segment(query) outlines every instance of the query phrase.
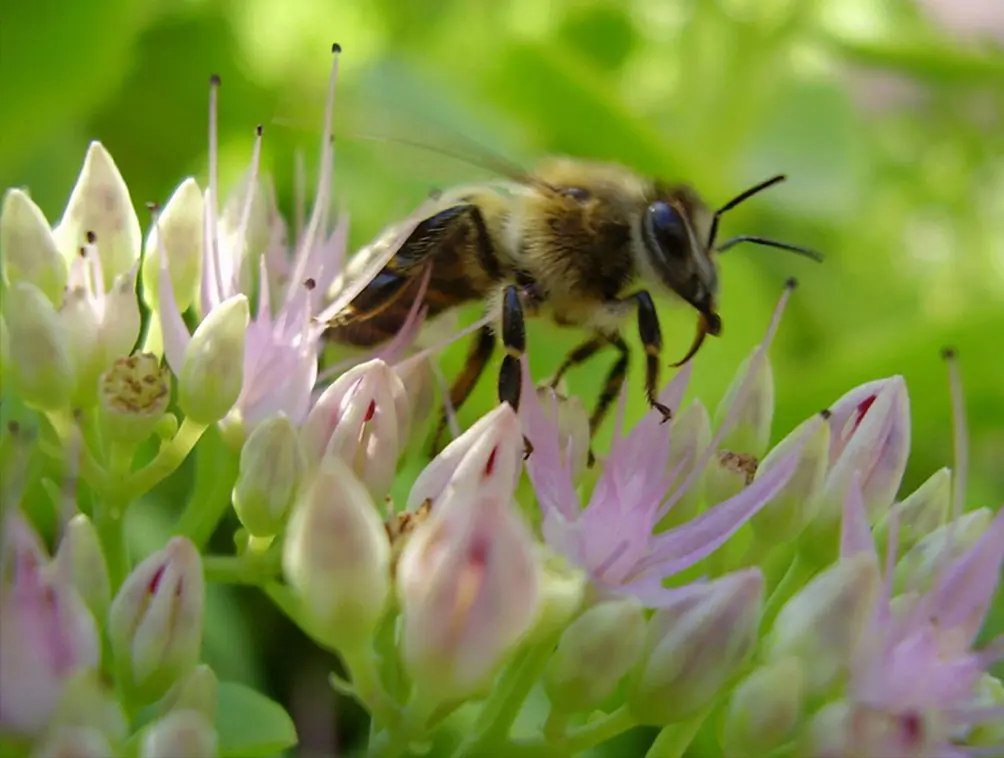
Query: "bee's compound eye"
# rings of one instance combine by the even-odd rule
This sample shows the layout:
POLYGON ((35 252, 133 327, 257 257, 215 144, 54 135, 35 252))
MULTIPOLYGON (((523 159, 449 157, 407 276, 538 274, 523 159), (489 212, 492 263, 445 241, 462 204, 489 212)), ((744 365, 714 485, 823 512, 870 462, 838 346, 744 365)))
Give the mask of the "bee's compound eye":
POLYGON ((673 256, 681 256, 687 252, 689 239, 686 223, 678 210, 668 203, 660 200, 649 205, 647 212, 647 221, 652 238, 664 255, 673 256))
POLYGON ((589 199, 591 195, 588 190, 578 187, 566 187, 562 189, 563 194, 577 201, 581 202, 589 199))

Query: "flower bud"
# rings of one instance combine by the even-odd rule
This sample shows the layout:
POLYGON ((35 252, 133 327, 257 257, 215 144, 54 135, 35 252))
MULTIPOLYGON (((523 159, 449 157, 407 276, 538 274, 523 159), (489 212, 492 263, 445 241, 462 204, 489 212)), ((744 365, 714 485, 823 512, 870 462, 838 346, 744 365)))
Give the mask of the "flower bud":
MULTIPOLYGON (((719 448, 761 458, 768 449, 774 408, 774 389, 772 369, 769 361, 765 358, 758 362, 754 376, 739 407, 735 409, 731 427, 724 436, 719 448)), ((759 346, 739 367, 724 397, 716 410, 715 426, 721 425, 732 407, 739 398, 739 392, 750 370, 753 358, 759 350, 759 346)))
POLYGON ((709 502, 716 503, 723 502, 734 497, 754 481, 758 468, 758 459, 751 454, 739 453, 727 450, 719 450, 709 464, 705 473, 707 498, 709 502))
POLYGON ((822 416, 816 415, 801 424, 771 450, 761 464, 760 471, 767 471, 778 460, 783 459, 797 444, 802 444, 798 464, 792 477, 771 502, 752 517, 751 524, 758 538, 765 542, 774 543, 795 539, 808 525, 817 514, 820 503, 819 499, 826 476, 830 438, 829 427, 822 416))
POLYGON ((858 471, 865 507, 872 522, 884 514, 893 501, 905 470, 909 450, 910 434, 909 400, 905 383, 901 375, 863 385, 848 393, 833 405, 831 419, 830 468, 825 485, 824 510, 821 516, 822 526, 829 526, 838 520, 845 494, 854 473, 858 471))
POLYGON ((390 547, 385 529, 369 493, 344 462, 335 455, 325 458, 299 497, 291 516, 284 545, 283 564, 286 579, 297 592, 312 629, 328 646, 344 651, 356 651, 370 640, 385 609, 390 591, 390 547))
MULTIPOLYGON (((100 658, 99 636, 93 617, 73 587, 60 576, 46 576, 41 565, 37 563, 30 545, 18 546, 24 539, 15 535, 8 535, 13 541, 13 565, 8 569, 13 581, 0 587, 0 731, 29 736, 37 735, 49 721, 65 681, 77 671, 97 668, 100 658)), ((30 540, 28 530, 23 537, 30 540)))
MULTIPOLYGON (((949 468, 942 468, 934 474, 904 500, 894 505, 892 509, 897 513, 898 535, 898 554, 903 554, 909 551, 923 539, 944 524, 951 506, 951 490, 952 476, 949 468)), ((880 520, 875 530, 877 544, 885 544, 889 526, 889 515, 880 520)))
POLYGON ((632 599, 616 599, 595 604, 570 624, 562 635, 544 673, 543 682, 545 691, 554 709, 567 713, 577 713, 594 710, 612 693, 619 682, 634 664, 640 654, 645 634, 645 618, 640 604, 632 599))
POLYGON ((558 442, 562 465, 570 471, 572 482, 577 482, 586 467, 591 439, 589 416, 580 399, 576 396, 560 395, 544 385, 536 390, 541 407, 547 420, 557 426, 558 442))
POLYGON ((118 358, 101 377, 99 384, 99 416, 102 432, 107 439, 130 449, 147 439, 166 412, 170 399, 170 371, 152 353, 140 353, 126 358, 118 358))
POLYGON ((730 758, 753 758, 770 753, 773 749, 788 741, 801 717, 804 696, 802 664, 795 658, 789 657, 757 668, 737 686, 731 697, 726 714, 722 739, 724 754, 730 758))
POLYGON ((32 284, 17 283, 5 292, 3 298, 3 311, 8 333, 7 339, 9 352, 5 362, 12 389, 25 403, 36 408, 49 411, 59 410, 69 405, 76 380, 67 332, 52 305, 41 291, 32 284))
POLYGON ((189 308, 195 296, 201 273, 204 242, 204 202, 202 193, 194 178, 187 178, 178 187, 171 196, 147 238, 142 268, 144 298, 152 311, 157 309, 159 288, 158 281, 161 269, 161 249, 165 253, 178 310, 183 313, 189 308))
POLYGON ((171 711, 190 710, 198 712, 211 721, 215 719, 218 706, 219 681, 216 675, 210 667, 200 663, 183 678, 177 681, 156 705, 155 709, 158 715, 165 715, 171 711))
MULTIPOLYGON (((965 740, 968 745, 979 747, 985 746, 990 747, 1004 745, 1004 720, 998 719, 988 719, 977 725, 972 729, 965 740)), ((995 708, 999 714, 1004 708, 1004 684, 997 678, 986 672, 981 678, 977 686, 977 707, 987 707, 988 711, 995 708)))
POLYGON ((825 706, 813 716, 797 749, 797 754, 813 758, 830 758, 834 756, 853 758, 870 758, 874 756, 933 756, 943 754, 937 751, 944 735, 943 725, 937 723, 937 714, 910 708, 902 712, 888 712, 884 710, 846 702, 834 702, 825 706))
POLYGON ((583 570, 567 561, 565 557, 544 546, 539 547, 541 570, 539 588, 540 596, 538 614, 530 636, 531 640, 542 641, 565 628, 578 612, 584 600, 586 589, 586 576, 583 570))
POLYGON ((80 175, 70 197, 62 218, 54 233, 58 246, 69 261, 87 241, 88 232, 95 234, 101 245, 101 266, 104 280, 103 285, 107 290, 119 275, 129 270, 139 258, 141 245, 141 232, 128 189, 112 157, 100 143, 95 141, 89 146, 80 175))
POLYGON ((120 745, 125 742, 129 731, 129 724, 121 706, 116 699, 111 683, 105 681, 104 675, 96 670, 79 669, 65 681, 58 702, 49 724, 76 729, 82 728, 95 729, 112 746, 120 745))
POLYGON ((718 693, 747 657, 756 642, 757 628, 763 596, 763 577, 756 568, 730 574, 716 580, 682 588, 678 599, 657 612, 650 621, 643 651, 633 671, 628 688, 627 705, 641 723, 660 726, 684 720, 706 706, 718 693))
POLYGON ((32 758, 115 758, 116 753, 100 730, 86 726, 62 726, 55 729, 31 754, 32 758))
POLYGON ((896 593, 910 591, 925 592, 930 589, 940 568, 953 562, 973 547, 992 523, 994 515, 990 509, 982 508, 965 513, 955 520, 936 529, 923 538, 899 560, 895 568, 893 586, 896 593))
POLYGON ((5 195, 0 213, 0 262, 2 278, 9 286, 22 281, 35 285, 55 307, 62 299, 68 276, 67 263, 60 253, 44 214, 24 191, 11 188, 5 195))
POLYGON ((410 413, 411 438, 409 442, 409 447, 418 441, 418 435, 426 433, 421 422, 429 417, 435 404, 436 380, 431 359, 427 357, 418 361, 408 360, 393 367, 405 388, 410 413))
POLYGON ((815 577, 781 609, 765 642, 766 660, 771 663, 794 655, 803 665, 806 692, 810 696, 816 696, 824 692, 846 668, 859 645, 867 622, 873 609, 880 578, 874 556, 861 552, 841 561, 815 577))
POLYGON ((324 391, 307 417, 301 431, 304 448, 309 462, 314 466, 324 455, 336 455, 345 461, 378 502, 382 500, 389 490, 395 474, 399 457, 410 433, 410 411, 404 386, 397 374, 381 359, 375 359, 349 370, 324 391))
POLYGON ((398 566, 398 595, 402 610, 402 658, 418 691, 440 701, 462 698, 480 689, 494 675, 503 659, 527 633, 538 615, 540 567, 533 537, 515 509, 513 499, 516 480, 522 466, 523 443, 520 422, 509 404, 502 404, 486 416, 487 424, 475 425, 456 442, 476 431, 476 438, 467 440, 467 449, 431 511, 429 518, 416 529, 402 552, 398 566))
MULTIPOLYGON (((671 423, 667 473, 679 470, 676 477, 677 486, 686 479, 711 441, 712 435, 709 414, 701 401, 695 398, 671 423)), ((705 496, 706 472, 702 472, 668 513, 661 526, 668 527, 678 526, 699 515, 705 496)))
POLYGON ((233 505, 241 522, 251 535, 258 537, 271 537, 279 532, 294 501, 307 465, 297 431, 282 412, 256 425, 240 452, 239 474, 233 491, 233 505))
POLYGON ((179 405, 188 417, 198 423, 208 425, 217 422, 227 414, 237 401, 243 384, 243 368, 245 352, 245 335, 250 318, 247 298, 243 295, 235 295, 213 309, 197 328, 186 348, 182 367, 179 376, 179 405))
POLYGON ((103 350, 101 370, 107 368, 115 359, 130 355, 139 335, 141 320, 138 297, 136 291, 136 282, 139 264, 137 262, 129 269, 116 277, 111 287, 105 295, 101 323, 101 341, 103 350))
POLYGON ((108 632, 118 672, 117 679, 146 704, 160 697, 197 663, 201 647, 204 610, 205 585, 199 552, 188 538, 175 537, 162 549, 142 561, 126 579, 114 599, 109 612, 108 632))
POLYGON ((140 758, 213 758, 219 754, 218 737, 210 721, 202 714, 193 710, 178 710, 171 712, 150 726, 143 737, 139 753, 140 758))
POLYGON ((54 559, 56 571, 73 585, 96 619, 104 621, 111 599, 111 591, 108 570, 97 533, 91 520, 85 514, 76 514, 68 523, 54 559))

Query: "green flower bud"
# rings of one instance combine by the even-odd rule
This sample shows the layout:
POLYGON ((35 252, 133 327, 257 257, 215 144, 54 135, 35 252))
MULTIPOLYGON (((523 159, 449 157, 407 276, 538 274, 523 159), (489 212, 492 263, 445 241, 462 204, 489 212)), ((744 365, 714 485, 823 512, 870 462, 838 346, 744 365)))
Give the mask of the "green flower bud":
POLYGON ((306 458, 301 446, 298 433, 285 414, 281 413, 256 425, 241 451, 239 474, 233 492, 233 503, 239 519, 251 535, 258 537, 271 537, 279 532, 294 501, 307 466, 306 458))
POLYGON ((219 754, 218 737, 210 721, 202 714, 193 710, 179 710, 171 712, 150 726, 143 737, 139 753, 140 758, 213 758, 219 754))
POLYGON ((588 609, 565 630, 545 671, 543 681, 545 691, 554 708, 564 713, 579 713, 597 708, 614 690, 619 682, 634 664, 640 653, 645 635, 645 617, 640 604, 632 599, 604 601, 588 609))
POLYGON ((221 420, 231 409, 238 399, 242 388, 245 347, 245 336, 250 317, 248 302, 245 295, 237 295, 219 304, 200 324, 188 344, 179 378, 179 404, 187 416, 195 422, 208 425, 221 420))
POLYGON ((8 283, 26 282, 37 286, 55 307, 61 302, 68 278, 67 263, 60 253, 44 214, 24 191, 12 188, 5 194, 0 215, 0 258, 3 279, 8 283))
MULTIPOLYGON (((892 508, 897 514, 898 536, 898 547, 897 554, 904 555, 928 535, 932 533, 944 524, 949 512, 951 504, 952 475, 948 468, 941 468, 912 493, 892 508)), ((877 544, 886 544, 889 525, 889 515, 885 515, 875 529, 877 544)))
POLYGON ((191 710, 198 712, 211 721, 215 719, 218 706, 219 681, 216 675, 210 667, 200 663, 183 678, 177 681, 155 707, 156 714, 163 716, 172 711, 191 710))
POLYGON ((880 580, 878 568, 872 555, 859 553, 839 562, 815 577, 781 609, 764 644, 766 661, 771 662, 794 656, 802 662, 805 679, 806 693, 811 696, 822 694, 846 669, 862 638, 863 631, 873 609, 880 580))
POLYGON ((893 586, 896 593, 913 590, 924 592, 930 588, 940 568, 957 559, 974 545, 992 523, 994 514, 989 508, 981 508, 964 514, 930 533, 922 539, 896 563, 893 586))
MULTIPOLYGON (((720 449, 762 458, 768 449, 774 406, 774 389, 772 369, 769 361, 765 359, 758 362, 757 370, 740 407, 736 409, 731 428, 724 436, 720 444, 720 449)), ((715 425, 719 427, 738 398, 740 389, 749 371, 755 350, 751 356, 746 358, 737 371, 715 414, 715 425)))
POLYGON ((145 301, 154 312, 157 307, 158 283, 161 267, 161 249, 166 254, 169 272, 178 310, 183 313, 189 308, 195 296, 201 274, 204 240, 204 199, 197 182, 191 178, 186 178, 171 196, 147 238, 142 270, 145 301))
POLYGON ((63 683, 59 699, 49 724, 61 728, 94 730, 112 746, 120 746, 126 741, 129 731, 129 722, 110 685, 96 669, 79 669, 63 683))
POLYGON ((685 720, 706 706, 720 691, 747 657, 755 645, 763 593, 763 577, 756 568, 730 574, 710 582, 693 586, 690 593, 683 593, 673 604, 658 611, 650 621, 642 654, 635 667, 628 685, 628 706, 640 723, 661 726, 685 720))
POLYGON ((6 366, 10 383, 15 393, 27 404, 39 409, 52 411, 66 408, 70 403, 75 384, 75 374, 66 330, 49 300, 38 288, 31 284, 17 283, 5 292, 3 299, 3 311, 8 333, 7 337, 9 353, 6 359, 6 366))
POLYGON ((584 572, 576 566, 570 563, 561 555, 545 547, 540 547, 539 609, 536 621, 528 636, 530 643, 544 640, 565 628, 578 612, 582 605, 586 589, 586 577, 584 572))
POLYGON ((100 625, 105 619, 111 600, 111 592, 108 571, 98 535, 90 519, 85 514, 77 514, 68 523, 54 559, 55 569, 71 582, 100 625))
POLYGON ((769 753, 775 748, 788 741, 801 717, 804 696, 802 664, 795 658, 784 658, 774 663, 759 667, 737 686, 731 697, 726 713, 722 741, 724 752, 729 758, 755 758, 769 753))
POLYGON ((771 450, 759 467, 759 471, 769 471, 774 463, 789 454, 794 446, 803 443, 795 472, 779 493, 751 519, 751 524, 758 538, 767 543, 774 544, 794 539, 805 529, 815 516, 821 504, 820 498, 828 467, 830 432, 828 425, 822 415, 816 415, 801 424, 771 450))
POLYGON ((135 447, 149 437, 166 412, 170 399, 170 386, 171 376, 167 367, 161 365, 157 357, 149 353, 142 353, 116 360, 112 367, 101 376, 99 391, 99 415, 102 431, 106 438, 129 448, 135 447))
POLYGON ((114 758, 116 754, 101 731, 92 727, 82 726, 75 727, 61 726, 52 731, 31 754, 31 758, 114 758))
MULTIPOLYGON (((700 400, 695 399, 671 422, 669 455, 667 465, 667 474, 679 470, 675 477, 678 484, 687 478, 703 452, 711 442, 712 437, 709 414, 700 400)), ((665 517, 659 527, 668 528, 682 524, 699 515, 705 496, 707 473, 707 466, 665 517)))

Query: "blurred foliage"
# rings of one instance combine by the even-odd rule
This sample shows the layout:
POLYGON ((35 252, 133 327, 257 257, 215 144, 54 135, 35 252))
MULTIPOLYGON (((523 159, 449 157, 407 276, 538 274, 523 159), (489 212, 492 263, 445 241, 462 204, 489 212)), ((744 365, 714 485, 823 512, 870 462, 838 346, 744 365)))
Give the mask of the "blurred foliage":
MULTIPOLYGON (((801 280, 772 351, 777 393, 776 438, 859 382, 896 372, 906 376, 913 406, 913 452, 905 492, 951 459, 949 400, 939 349, 958 346, 966 390, 971 458, 968 506, 999 506, 1004 496, 1004 368, 1004 91, 1004 18, 967 25, 965 0, 512 0, 82 0, 75 2, 0 0, 0 186, 26 185, 53 222, 57 221, 90 139, 101 139, 114 155, 137 203, 165 199, 186 174, 205 178, 207 79, 212 72, 222 75, 221 168, 226 185, 246 167, 255 124, 265 124, 266 155, 283 207, 294 208, 294 153, 303 148, 308 168, 316 161, 330 42, 343 44, 337 110, 337 196, 353 218, 352 240, 359 245, 390 219, 413 208, 432 187, 490 177, 482 168, 367 136, 417 140, 463 153, 492 151, 525 164, 550 151, 617 160, 650 174, 689 181, 714 205, 771 173, 786 172, 791 180, 728 215, 725 233, 758 233, 813 246, 828 255, 823 266, 762 248, 737 249, 722 260, 724 337, 707 344, 697 362, 692 386, 713 405, 740 361, 761 337, 786 276, 801 280)), ((227 590, 212 605, 220 620, 206 646, 221 675, 267 686, 294 709, 307 747, 328 752, 335 739, 334 698, 321 673, 332 664, 279 621, 256 595, 227 590)), ((534 374, 543 377, 578 337, 541 325, 530 334, 534 374)), ((682 355, 692 336, 692 314, 664 304, 667 358, 682 355)), ((590 398, 600 390, 605 360, 571 375, 571 388, 590 398)), ((351 742, 362 725, 354 705, 339 709, 338 739, 351 742)), ((486 380, 461 418, 466 423, 489 406, 494 391, 486 380)), ((458 344, 444 358, 449 374, 464 356, 458 344)), ((153 503, 139 514, 146 531, 156 529, 153 503)), ((632 392, 629 413, 642 412, 641 393, 632 392)), ((158 491, 169 502, 178 484, 158 491)))

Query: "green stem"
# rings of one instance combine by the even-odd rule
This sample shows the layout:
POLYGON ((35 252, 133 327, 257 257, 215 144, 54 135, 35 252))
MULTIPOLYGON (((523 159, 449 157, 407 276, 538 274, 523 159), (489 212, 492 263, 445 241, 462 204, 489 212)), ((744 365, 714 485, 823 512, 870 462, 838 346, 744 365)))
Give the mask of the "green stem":
POLYGON ((148 464, 126 479, 118 494, 120 503, 127 504, 149 491, 178 468, 201 438, 207 427, 185 418, 176 435, 168 442, 163 443, 154 459, 148 464))
POLYGON ((661 730, 647 753, 645 758, 681 758, 685 753, 712 710, 710 706, 703 709, 689 720, 667 726, 661 730))
POLYGON ((217 432, 207 436, 198 456, 195 487, 176 526, 175 533, 189 537, 200 549, 208 541, 231 506, 233 485, 238 475, 239 457, 227 446, 217 432))
POLYGON ((575 755, 607 741, 632 728, 637 726, 637 721, 626 706, 622 706, 603 718, 570 731, 564 745, 563 755, 575 755))
POLYGON ((367 709, 378 728, 399 729, 401 720, 400 712, 388 694, 380 678, 379 662, 372 648, 367 647, 357 650, 344 652, 342 658, 350 677, 356 697, 367 709))
POLYGON ((413 742, 424 736, 426 724, 438 705, 438 700, 416 689, 403 712, 392 727, 378 732, 368 746, 368 755, 372 758, 397 758, 405 753, 413 742))
POLYGON ((280 555, 271 551, 263 555, 224 556, 208 555, 203 557, 203 568, 206 581, 223 584, 234 584, 260 586, 276 579, 280 572, 280 555))
POLYGON ((491 695, 483 706, 477 720, 472 738, 461 744, 454 756, 458 758, 477 752, 485 746, 505 739, 518 715, 527 696, 541 674, 553 651, 556 640, 555 636, 549 636, 534 645, 521 656, 509 664, 491 695))
POLYGON ((94 513, 94 525, 100 541, 107 566, 112 594, 118 589, 128 574, 130 567, 128 551, 125 535, 123 514, 121 509, 105 500, 95 504, 94 513))

